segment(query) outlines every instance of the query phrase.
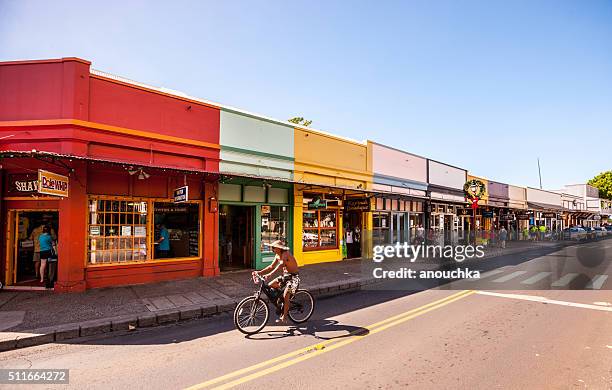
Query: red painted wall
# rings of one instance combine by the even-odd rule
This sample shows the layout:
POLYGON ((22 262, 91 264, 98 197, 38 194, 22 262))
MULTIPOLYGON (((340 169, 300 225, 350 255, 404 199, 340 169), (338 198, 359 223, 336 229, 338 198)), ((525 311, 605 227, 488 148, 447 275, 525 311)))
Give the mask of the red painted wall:
POLYGON ((103 79, 93 76, 90 82, 90 120, 95 122, 133 129, 144 130, 161 134, 219 144, 219 109, 197 104, 134 87, 103 79))
POLYGON ((63 58, 65 59, 28 62, 16 62, 0 63, 0 121, 52 119, 63 118, 70 118, 88 120, 89 70, 89 62, 83 60, 71 58, 63 58))

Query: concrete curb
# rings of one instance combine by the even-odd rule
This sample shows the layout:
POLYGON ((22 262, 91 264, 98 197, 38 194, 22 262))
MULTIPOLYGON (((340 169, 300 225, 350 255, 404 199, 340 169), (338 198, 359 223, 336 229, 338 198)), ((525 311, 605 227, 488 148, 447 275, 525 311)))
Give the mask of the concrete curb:
MULTIPOLYGON (((211 317, 220 314, 233 312, 238 302, 232 299, 218 300, 213 304, 187 306, 175 309, 171 309, 157 312, 150 312, 93 320, 77 323, 65 324, 15 333, 0 341, 0 352, 57 342, 61 342, 86 337, 109 333, 129 332, 141 328, 163 326, 175 323, 211 317)), ((317 298, 326 298, 361 290, 362 286, 380 282, 375 279, 349 279, 340 283, 328 283, 305 287, 317 298)))

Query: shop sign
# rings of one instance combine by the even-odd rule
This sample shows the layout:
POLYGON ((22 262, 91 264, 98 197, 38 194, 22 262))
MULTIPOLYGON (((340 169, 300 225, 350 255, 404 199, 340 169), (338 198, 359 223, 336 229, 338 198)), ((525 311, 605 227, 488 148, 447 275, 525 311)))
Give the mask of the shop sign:
POLYGON ((132 234, 132 226, 128 225, 122 225, 121 228, 121 236, 131 236, 132 234))
POLYGON ((146 227, 144 226, 135 226, 134 229, 134 236, 137 237, 145 237, 146 235, 146 227))
POLYGON ((594 215, 592 219, 597 221, 601 220, 601 216, 599 215, 594 215))
POLYGON ((514 214, 501 214, 500 217, 500 221, 510 221, 514 220, 514 214))
POLYGON ((36 175, 26 174, 10 174, 8 180, 7 193, 18 193, 22 194, 27 193, 38 193, 38 179, 36 175))
POLYGON ((463 208, 464 209, 457 209, 457 215, 462 216, 470 216, 474 213, 473 212, 472 210, 463 208))
POLYGON ((482 213, 482 217, 487 218, 493 218, 494 216, 494 212, 492 211, 483 211, 482 213))
POLYGON ((347 199, 344 201, 345 207, 345 211, 361 211, 365 212, 370 211, 371 201, 367 198, 358 198, 354 199, 347 199))
POLYGON ((527 212, 517 212, 516 215, 517 220, 530 220, 531 217, 529 213, 527 212))
POLYGON ((544 212, 543 214, 542 212, 542 217, 545 218, 553 219, 557 219, 557 214, 553 212, 544 212))
POLYGON ((68 177, 51 172, 38 169, 38 192, 42 194, 53 195, 55 196, 66 197, 68 196, 68 187, 69 181, 68 177))
POLYGON ((173 192, 174 203, 183 203, 188 201, 188 186, 184 186, 176 189, 173 192))
POLYGON ((324 199, 320 199, 322 198, 318 197, 307 203, 307 205, 309 210, 318 209, 323 209, 327 208, 327 201, 324 199))

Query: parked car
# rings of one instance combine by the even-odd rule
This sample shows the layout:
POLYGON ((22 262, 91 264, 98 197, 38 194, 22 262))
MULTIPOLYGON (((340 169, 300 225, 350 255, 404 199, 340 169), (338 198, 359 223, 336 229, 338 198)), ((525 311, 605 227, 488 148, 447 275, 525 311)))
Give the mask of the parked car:
POLYGON ((572 228, 567 228, 563 229, 562 234, 563 239, 566 240, 574 240, 578 241, 580 240, 584 240, 588 237, 587 236, 586 230, 580 227, 570 227, 572 228))
POLYGON ((611 234, 603 227, 595 227, 594 229, 596 236, 596 237, 601 238, 605 237, 609 234, 611 234))
POLYGON ((612 234, 612 225, 608 225, 606 227, 605 225, 605 229, 609 232, 607 233, 612 234))
POLYGON ((596 238, 596 234, 594 228, 590 227, 583 227, 586 233, 586 238, 589 239, 594 239, 596 238))

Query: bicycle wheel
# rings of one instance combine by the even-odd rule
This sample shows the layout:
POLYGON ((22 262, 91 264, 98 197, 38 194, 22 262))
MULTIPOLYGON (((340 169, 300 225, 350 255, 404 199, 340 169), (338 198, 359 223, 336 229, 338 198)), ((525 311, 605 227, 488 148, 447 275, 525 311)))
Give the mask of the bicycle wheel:
POLYGON ((314 299, 311 293, 306 290, 297 290, 293 296, 290 302, 290 309, 288 313, 289 318, 295 323, 301 323, 305 322, 310 318, 314 311, 315 303, 314 299))
POLYGON ((254 334, 262 330, 267 323, 269 316, 269 309, 266 303, 261 299, 257 299, 252 296, 244 299, 238 304, 234 312, 234 323, 237 329, 241 332, 248 335, 254 334))

